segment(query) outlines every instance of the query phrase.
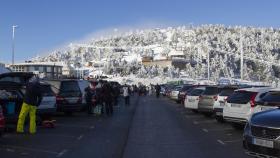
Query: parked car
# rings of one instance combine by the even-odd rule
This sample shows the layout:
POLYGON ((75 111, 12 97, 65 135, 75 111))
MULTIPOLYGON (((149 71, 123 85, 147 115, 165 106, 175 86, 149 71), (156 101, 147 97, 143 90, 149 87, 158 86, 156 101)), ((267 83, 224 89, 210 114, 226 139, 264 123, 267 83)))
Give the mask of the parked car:
POLYGON ((38 115, 45 114, 52 114, 56 112, 57 111, 56 102, 56 96, 51 85, 47 83, 41 82, 40 81, 40 85, 42 93, 42 100, 40 104, 37 109, 37 113, 38 115))
POLYGON ((194 88, 190 93, 186 95, 184 103, 185 108, 190 109, 195 112, 197 112, 199 100, 201 99, 201 95, 205 90, 207 88, 203 87, 197 87, 199 88, 194 88))
POLYGON ((3 111, 2 106, 0 106, 0 137, 2 135, 5 128, 5 121, 3 111))
POLYGON ((205 90, 201 95, 200 99, 198 103, 198 111, 203 113, 204 114, 208 116, 213 114, 214 111, 213 110, 214 103, 217 99, 217 95, 218 95, 221 89, 217 86, 207 86, 205 90))
POLYGON ((257 157, 280 157, 280 138, 279 140, 280 134, 280 110, 278 107, 277 109, 264 111, 263 112, 255 113, 248 122, 245 127, 243 137, 243 146, 246 151, 246 153, 252 156, 257 157))
MULTIPOLYGON (((25 91, 25 87, 22 84, 14 82, 5 81, 1 81, 0 84, 0 104, 2 109, 3 115, 5 119, 7 129, 8 128, 14 128, 17 122, 19 113, 20 113, 21 108, 25 91)), ((54 93, 50 90, 50 85, 44 83, 40 83, 42 91, 43 91, 43 96, 41 104, 38 107, 37 114, 40 118, 43 114, 52 114, 57 111, 56 110, 56 102, 54 93)))
POLYGON ((271 88, 267 87, 258 88, 252 87, 254 88, 248 88, 235 90, 233 94, 228 97, 226 106, 224 107, 223 112, 223 116, 226 121, 232 123, 234 127, 236 127, 240 128, 240 125, 245 125, 245 124, 249 119, 253 113, 254 109, 256 106, 256 102, 260 100, 271 88))
POLYGON ((84 110, 86 106, 85 93, 85 88, 89 86, 89 82, 85 80, 63 79, 65 80, 46 80, 44 81, 52 85, 56 89, 52 89, 55 91, 56 95, 56 99, 57 111, 62 112, 69 114, 71 114, 74 112, 76 112, 84 110))
POLYGON ((20 113, 21 108, 23 100, 23 95, 22 91, 23 87, 20 83, 5 81, 1 81, 0 84, 0 104, 2 109, 2 113, 5 119, 5 124, 6 122, 5 128, 14 128, 17 122, 19 113, 20 113))
POLYGON ((192 89, 198 86, 194 85, 183 85, 182 89, 179 91, 178 98, 178 102, 184 104, 185 97, 187 94, 187 93, 191 92, 192 89))
POLYGON ((268 110, 274 109, 278 108, 278 107, 280 104, 280 90, 279 88, 277 89, 272 89, 267 93, 258 101, 256 102, 256 106, 257 107, 253 108, 253 113, 255 113, 268 110))
POLYGON ((183 86, 183 85, 178 85, 180 86, 176 86, 171 92, 171 99, 177 102, 178 104, 179 98, 178 99, 179 92, 182 90, 183 86))
POLYGON ((219 94, 218 93, 217 98, 214 103, 213 108, 216 120, 219 122, 223 122, 224 121, 223 118, 223 109, 226 103, 228 96, 231 96, 229 95, 233 94, 234 90, 238 89, 237 88, 236 86, 226 86, 228 87, 223 87, 223 88, 219 94))

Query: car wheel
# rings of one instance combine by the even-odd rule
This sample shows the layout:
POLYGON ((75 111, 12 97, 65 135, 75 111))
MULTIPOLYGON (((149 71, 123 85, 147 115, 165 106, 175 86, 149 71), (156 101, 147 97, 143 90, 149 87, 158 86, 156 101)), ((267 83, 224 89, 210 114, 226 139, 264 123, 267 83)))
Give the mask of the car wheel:
POLYGON ((192 112, 197 113, 198 113, 198 110, 192 109, 192 112))
POLYGON ((217 122, 222 123, 224 123, 225 122, 223 118, 224 117, 216 117, 217 122))
POLYGON ((244 125, 236 123, 232 123, 232 125, 231 123, 232 127, 238 130, 243 130, 244 129, 244 125))
POLYGON ((203 115, 207 117, 210 117, 214 114, 210 113, 203 113, 203 115))
POLYGON ((73 112, 71 112, 67 111, 69 112, 63 112, 66 114, 64 115, 71 116, 73 115, 73 112))

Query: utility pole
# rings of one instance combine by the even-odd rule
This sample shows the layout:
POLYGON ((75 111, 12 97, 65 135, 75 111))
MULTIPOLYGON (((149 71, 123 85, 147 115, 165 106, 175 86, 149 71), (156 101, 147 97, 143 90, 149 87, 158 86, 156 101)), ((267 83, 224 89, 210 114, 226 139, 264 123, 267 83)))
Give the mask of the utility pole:
POLYGON ((240 60, 241 58, 240 63, 240 77, 242 81, 243 79, 243 69, 244 59, 243 44, 243 35, 241 30, 240 37, 240 52, 241 50, 240 54, 241 56, 240 60))
POLYGON ((208 71, 207 76, 209 82, 210 80, 210 54, 208 50, 207 55, 207 65, 208 71))
POLYGON ((14 65, 14 58, 15 44, 15 30, 18 26, 17 25, 13 25, 12 28, 12 65, 14 65))

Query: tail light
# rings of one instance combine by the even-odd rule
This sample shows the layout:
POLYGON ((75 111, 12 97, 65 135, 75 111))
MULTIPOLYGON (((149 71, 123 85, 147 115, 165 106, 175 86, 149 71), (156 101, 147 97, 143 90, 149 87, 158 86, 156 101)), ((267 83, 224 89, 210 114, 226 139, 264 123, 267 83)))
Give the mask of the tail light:
POLYGON ((82 97, 79 97, 78 101, 76 102, 78 103, 82 103, 82 97))
POLYGON ((0 107, 0 117, 3 117, 3 112, 1 104, 0 107))
POLYGON ((218 96, 214 96, 213 98, 216 102, 218 100, 218 96))
POLYGON ((257 93, 255 93, 251 95, 250 102, 251 107, 255 107, 256 103, 255 104, 255 99, 257 95, 257 93))
POLYGON ((60 96, 56 96, 56 101, 64 101, 65 99, 64 98, 60 96))
POLYGON ((225 103, 227 101, 228 97, 227 95, 224 99, 225 103))

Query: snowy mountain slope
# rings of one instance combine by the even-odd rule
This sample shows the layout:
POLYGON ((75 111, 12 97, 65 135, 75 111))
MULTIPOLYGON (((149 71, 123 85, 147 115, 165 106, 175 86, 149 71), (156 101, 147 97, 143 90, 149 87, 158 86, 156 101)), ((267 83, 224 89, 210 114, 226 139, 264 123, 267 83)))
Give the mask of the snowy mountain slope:
POLYGON ((238 78, 240 74, 240 53, 242 48, 244 53, 244 78, 248 80, 257 80, 269 82, 275 81, 278 82, 280 75, 280 30, 272 28, 265 28, 243 27, 239 26, 231 27, 226 27, 222 25, 202 25, 197 27, 187 26, 183 26, 174 28, 137 30, 133 32, 127 32, 117 36, 105 38, 101 40, 92 40, 85 44, 75 44, 69 45, 67 49, 54 51, 47 56, 32 59, 38 61, 64 61, 79 67, 79 63, 88 61, 106 59, 107 64, 106 69, 106 73, 120 73, 123 75, 134 73, 143 77, 152 77, 162 75, 178 77, 178 71, 173 68, 156 67, 152 68, 146 68, 140 65, 139 60, 140 56, 150 56, 160 58, 159 56, 166 56, 175 51, 183 51, 186 59, 190 62, 186 66, 185 70, 190 77, 195 78, 205 78, 207 71, 207 53, 210 53, 210 65, 211 79, 216 80, 220 77, 233 77, 238 78), (116 68, 122 68, 121 72, 116 68))

